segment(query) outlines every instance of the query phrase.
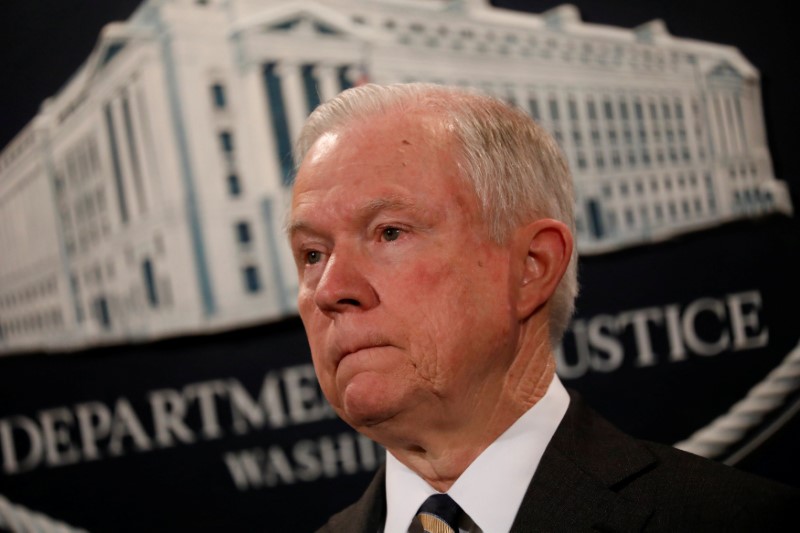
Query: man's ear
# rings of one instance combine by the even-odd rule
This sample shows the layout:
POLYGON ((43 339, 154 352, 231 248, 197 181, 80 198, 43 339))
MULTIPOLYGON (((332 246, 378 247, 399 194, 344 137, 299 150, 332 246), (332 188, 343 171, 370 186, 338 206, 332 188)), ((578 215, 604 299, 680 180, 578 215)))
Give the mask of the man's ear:
POLYGON ((528 318, 550 299, 569 265, 573 247, 573 237, 566 225, 553 219, 540 219, 516 230, 519 244, 517 259, 523 261, 517 304, 517 315, 520 320, 528 318))

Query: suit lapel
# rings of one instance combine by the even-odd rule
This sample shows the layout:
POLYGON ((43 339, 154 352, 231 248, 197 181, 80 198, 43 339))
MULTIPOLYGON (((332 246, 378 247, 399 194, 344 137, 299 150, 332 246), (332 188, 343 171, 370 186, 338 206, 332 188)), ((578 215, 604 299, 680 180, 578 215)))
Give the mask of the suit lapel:
POLYGON ((572 393, 570 407, 544 454, 512 527, 512 531, 640 531, 653 511, 619 494, 618 489, 644 473, 656 462, 650 452, 612 426, 585 406, 580 398, 572 393))
POLYGON ((327 524, 320 529, 317 533, 375 533, 382 530, 386 515, 385 480, 385 465, 382 465, 361 498, 353 504, 332 517, 327 524))

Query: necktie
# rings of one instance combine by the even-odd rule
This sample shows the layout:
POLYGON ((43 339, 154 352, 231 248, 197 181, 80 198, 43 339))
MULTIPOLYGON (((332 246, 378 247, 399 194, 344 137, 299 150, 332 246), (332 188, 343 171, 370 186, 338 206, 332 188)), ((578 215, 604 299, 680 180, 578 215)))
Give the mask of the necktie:
POLYGON ((425 533, 459 533, 458 522, 459 515, 463 512, 456 502, 455 502, 446 494, 434 494, 427 499, 420 508, 416 516, 425 533))

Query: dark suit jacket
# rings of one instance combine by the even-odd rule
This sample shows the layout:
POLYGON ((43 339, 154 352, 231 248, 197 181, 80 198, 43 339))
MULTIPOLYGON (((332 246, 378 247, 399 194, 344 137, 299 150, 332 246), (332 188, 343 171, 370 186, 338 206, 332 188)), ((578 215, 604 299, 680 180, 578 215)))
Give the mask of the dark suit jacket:
MULTIPOLYGON (((568 532, 591 531, 621 532, 800 531, 800 519, 793 518, 800 509, 800 491, 796 490, 666 446, 636 440, 619 431, 585 405, 579 398, 572 394, 570 407, 544 454, 512 526, 512 532, 568 532)), ((327 533, 375 533, 382 530, 386 513, 385 490, 385 471, 382 467, 360 500, 336 515, 319 531, 327 533)))

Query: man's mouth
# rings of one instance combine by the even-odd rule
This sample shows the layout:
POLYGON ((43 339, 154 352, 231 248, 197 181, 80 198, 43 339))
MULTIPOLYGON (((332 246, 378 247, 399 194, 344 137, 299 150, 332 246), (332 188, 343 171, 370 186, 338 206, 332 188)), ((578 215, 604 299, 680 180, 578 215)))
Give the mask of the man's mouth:
POLYGON ((378 343, 374 343, 358 344, 350 346, 341 350, 338 358, 337 363, 349 356, 363 351, 390 346, 390 343, 380 342, 378 343))

